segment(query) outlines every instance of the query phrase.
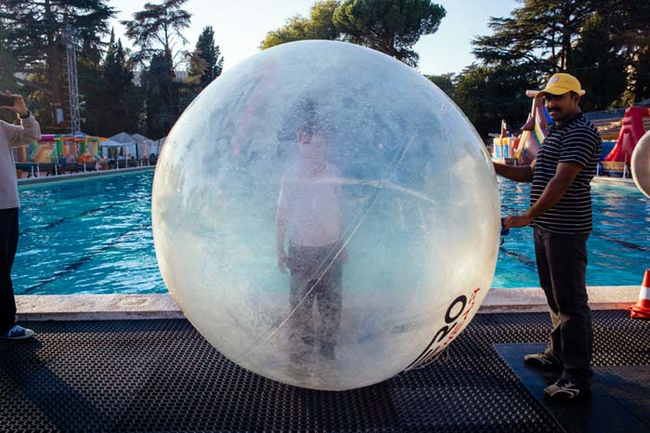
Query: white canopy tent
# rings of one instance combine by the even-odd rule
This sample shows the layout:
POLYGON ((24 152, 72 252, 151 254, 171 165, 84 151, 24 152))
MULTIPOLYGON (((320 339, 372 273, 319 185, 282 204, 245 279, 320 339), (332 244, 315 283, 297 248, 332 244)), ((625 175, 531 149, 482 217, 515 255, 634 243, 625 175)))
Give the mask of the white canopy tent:
POLYGON ((158 155, 158 144, 157 140, 153 140, 146 137, 140 134, 134 134, 131 136, 138 144, 138 155, 141 157, 146 157, 151 154, 158 155))
POLYGON ((123 148, 122 154, 125 156, 129 155, 141 160, 146 159, 152 154, 158 156, 164 142, 167 137, 163 137, 158 140, 152 140, 140 134, 130 134, 122 132, 113 136, 112 136, 100 145, 105 148, 123 148))
POLYGON ((100 147, 120 147, 129 146, 122 143, 118 142, 111 139, 107 139, 109 140, 102 141, 100 144, 100 147))
POLYGON ((109 138, 109 139, 104 141, 100 143, 100 145, 102 156, 106 156, 103 151, 103 149, 115 148, 119 148, 123 149, 122 151, 124 163, 121 163, 120 160, 122 156, 116 158, 117 162, 117 168, 122 168, 126 167, 127 162, 126 161, 126 156, 129 152, 129 150, 135 147, 135 143, 125 143, 119 142, 109 138))
POLYGON ((99 145, 105 148, 112 147, 119 147, 123 149, 122 152, 124 156, 131 155, 135 157, 137 153, 137 141, 130 135, 124 132, 112 136, 107 140, 99 145), (106 146, 106 143, 117 143, 117 145, 110 144, 106 146))

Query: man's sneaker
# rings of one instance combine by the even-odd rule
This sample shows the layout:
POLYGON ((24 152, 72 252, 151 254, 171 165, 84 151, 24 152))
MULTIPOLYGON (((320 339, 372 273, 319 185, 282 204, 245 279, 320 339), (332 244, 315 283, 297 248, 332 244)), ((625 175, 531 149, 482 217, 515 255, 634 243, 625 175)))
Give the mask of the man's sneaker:
POLYGON ((0 338, 10 340, 22 340, 30 338, 34 335, 34 331, 30 330, 31 329, 24 328, 18 325, 16 325, 9 329, 6 333, 0 334, 0 338))
POLYGON ((545 369, 549 369, 560 370, 563 368, 563 364, 555 357, 546 353, 539 353, 535 354, 529 354, 524 356, 524 363, 530 366, 545 369))
POLYGON ((548 398, 555 401, 573 401, 584 398, 590 395, 591 390, 587 387, 581 387, 570 381, 560 378, 552 385, 544 389, 543 394, 548 398))

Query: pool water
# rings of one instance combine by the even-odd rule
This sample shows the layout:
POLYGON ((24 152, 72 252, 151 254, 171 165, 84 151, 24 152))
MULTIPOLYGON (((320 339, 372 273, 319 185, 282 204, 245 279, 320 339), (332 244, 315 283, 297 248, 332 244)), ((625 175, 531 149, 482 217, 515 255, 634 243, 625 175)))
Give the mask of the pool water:
MULTIPOLYGON (((150 214, 153 171, 140 172, 20 187, 21 202, 20 239, 13 274, 15 294, 130 293, 166 293, 166 289, 159 272, 154 251, 150 214)), ((650 267, 650 201, 633 187, 593 184, 594 206, 594 230, 588 242, 589 258, 587 281, 588 285, 640 285, 644 269, 650 267)), ((511 230, 500 249, 493 287, 538 287, 531 228, 511 230)), ((520 213, 528 207, 529 185, 499 180, 503 215, 520 213)))
MULTIPOLYGON (((640 285, 646 268, 650 268, 650 201, 633 185, 612 185, 592 182, 593 218, 593 230, 587 243, 588 255, 587 284, 593 286, 640 285)), ((531 228, 511 229, 509 234, 503 237, 492 287, 539 287, 537 275, 533 242, 533 232, 531 228)), ((530 184, 515 183, 500 178, 499 183, 501 199, 501 207, 503 216, 523 213, 529 206, 530 184)))
POLYGON ((129 293, 165 293, 166 289, 160 275, 153 247, 153 238, 151 229, 150 206, 153 171, 43 184, 20 188, 21 209, 19 246, 12 273, 16 294, 129 293))

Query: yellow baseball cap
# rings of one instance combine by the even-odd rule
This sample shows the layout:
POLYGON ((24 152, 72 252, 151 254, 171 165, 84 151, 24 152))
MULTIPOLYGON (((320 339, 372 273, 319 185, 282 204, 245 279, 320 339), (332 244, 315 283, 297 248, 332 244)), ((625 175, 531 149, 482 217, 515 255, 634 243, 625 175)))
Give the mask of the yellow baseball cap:
POLYGON ((568 92, 572 91, 582 96, 586 93, 585 90, 581 89, 581 85, 578 79, 571 75, 566 73, 555 73, 549 80, 545 88, 537 92, 536 97, 542 97, 546 94, 558 95, 562 95, 568 92))

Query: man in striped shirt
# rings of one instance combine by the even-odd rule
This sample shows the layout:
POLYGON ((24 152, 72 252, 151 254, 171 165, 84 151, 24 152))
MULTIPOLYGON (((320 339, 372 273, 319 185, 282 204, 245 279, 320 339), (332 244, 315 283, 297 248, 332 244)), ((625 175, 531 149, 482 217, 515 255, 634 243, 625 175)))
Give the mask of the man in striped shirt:
POLYGON ((497 174, 518 182, 532 182, 530 202, 531 206, 523 215, 509 216, 504 219, 504 229, 533 226, 535 250, 540 284, 546 295, 552 321, 552 330, 548 347, 544 353, 527 355, 523 358, 526 364, 545 369, 556 369, 562 372, 558 381, 545 389, 543 394, 554 400, 573 400, 589 394, 593 378, 593 371, 590 365, 593 347, 593 328, 585 282, 587 258, 586 241, 592 229, 592 212, 590 183, 595 174, 601 151, 601 139, 595 126, 582 115, 579 105, 581 97, 585 93, 577 79, 569 74, 559 73, 551 77, 546 87, 536 95, 544 99, 545 106, 554 122, 535 160, 528 166, 509 166, 493 163, 497 174))

